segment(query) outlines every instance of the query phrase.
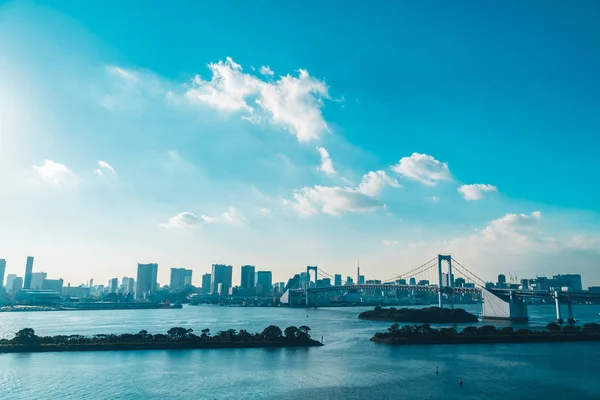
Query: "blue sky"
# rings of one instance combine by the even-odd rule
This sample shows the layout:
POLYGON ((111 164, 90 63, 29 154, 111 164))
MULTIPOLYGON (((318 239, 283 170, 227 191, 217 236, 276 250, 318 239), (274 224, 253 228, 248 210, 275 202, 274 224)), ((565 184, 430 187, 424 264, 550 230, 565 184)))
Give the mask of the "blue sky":
POLYGON ((305 2, 301 6, 270 2, 179 2, 173 5, 136 1, 11 2, 0 5, 0 185, 0 256, 7 259, 8 272, 22 274, 26 255, 36 255, 36 269, 77 284, 93 277, 103 282, 114 276, 134 276, 136 262, 159 262, 159 281, 167 283, 168 267, 192 267, 196 284, 212 263, 251 264, 274 271, 275 280, 282 280, 311 263, 330 271, 354 275, 357 259, 368 277, 389 278, 420 264, 440 252, 449 253, 486 279, 514 271, 519 277, 570 272, 583 273, 584 284, 598 284, 600 189, 594 183, 599 171, 595 153, 600 141, 599 99, 600 33, 595 26, 600 10, 595 2, 578 2, 576 6, 547 1, 543 9, 516 2, 477 4, 470 2, 407 2, 372 5, 343 2, 305 2))

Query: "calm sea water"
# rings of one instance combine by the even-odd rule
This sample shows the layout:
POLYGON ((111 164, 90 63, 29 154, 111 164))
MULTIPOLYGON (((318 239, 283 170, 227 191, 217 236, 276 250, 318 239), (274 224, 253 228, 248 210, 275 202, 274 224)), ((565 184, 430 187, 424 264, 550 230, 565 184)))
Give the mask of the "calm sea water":
MULTIPOLYGON (((311 327, 315 338, 323 336, 326 347, 305 349, 255 349, 22 354, 0 354, 0 399, 337 399, 584 399, 600 400, 600 344, 562 344, 429 346, 394 347, 372 343, 368 339, 376 332, 388 327, 389 323, 357 320, 361 308, 290 309, 286 308, 246 308, 207 306, 186 306, 180 310, 92 311, 0 313, 0 337, 10 337, 22 327, 33 327, 39 335, 112 333, 135 332, 144 329, 154 333, 163 332, 173 326, 184 326, 198 330, 207 327, 214 331, 231 328, 258 331, 271 323, 282 327, 305 324, 311 327), (436 366, 441 370, 439 376, 434 375, 436 366), (461 376, 464 383, 462 387, 457 384, 461 376)), ((531 306, 531 326, 543 326, 554 319, 552 307, 531 306)), ((600 306, 575 306, 575 317, 583 322, 600 322, 600 306)), ((469 311, 478 311, 478 306, 468 306, 469 311)))

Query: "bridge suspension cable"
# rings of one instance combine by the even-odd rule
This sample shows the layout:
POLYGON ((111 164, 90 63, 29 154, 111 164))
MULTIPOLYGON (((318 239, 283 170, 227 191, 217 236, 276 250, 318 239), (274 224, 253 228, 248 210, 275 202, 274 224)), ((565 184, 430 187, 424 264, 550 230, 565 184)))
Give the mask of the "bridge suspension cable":
POLYGON ((478 283, 474 281, 476 280, 480 282, 479 286, 486 288, 485 287, 486 282, 475 274, 465 267, 459 262, 453 258, 452 259, 453 262, 464 270, 463 273, 467 273, 471 275, 471 279, 475 278, 473 282, 477 284, 478 283))
POLYGON ((424 271, 435 266, 435 264, 430 266, 430 265, 433 261, 437 260, 437 256, 432 259, 416 268, 405 273, 399 275, 395 277, 384 280, 383 282, 388 282, 397 280, 403 277, 405 277, 411 274, 416 274, 424 271), (418 271, 424 267, 428 267, 420 271, 418 271))

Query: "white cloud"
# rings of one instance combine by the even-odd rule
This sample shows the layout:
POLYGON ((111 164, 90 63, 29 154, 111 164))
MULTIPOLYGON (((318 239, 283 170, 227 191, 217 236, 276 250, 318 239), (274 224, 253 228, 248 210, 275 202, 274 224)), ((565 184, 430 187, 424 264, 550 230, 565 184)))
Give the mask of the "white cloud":
POLYGON ((260 71, 259 69, 260 74, 267 76, 274 76, 274 71, 268 66, 261 66, 260 71))
POLYGON ((42 166, 31 166, 39 179, 46 183, 56 187, 65 186, 75 184, 78 182, 77 176, 65 165, 46 159, 42 166))
POLYGON ((194 214, 189 212, 181 212, 175 216, 170 218, 164 226, 168 228, 183 229, 189 230, 196 229, 200 228, 202 224, 200 219, 194 214))
POLYGON ((485 196, 486 192, 497 192, 497 188, 495 186, 488 184, 471 184, 469 185, 464 185, 460 186, 457 190, 463 197, 466 200, 482 200, 485 196))
POLYGON ((331 176, 336 174, 332 161, 328 152, 324 147, 317 147, 318 152, 320 153, 321 159, 321 165, 318 169, 322 171, 326 174, 331 176))
POLYGON ((205 223, 212 223, 216 221, 217 220, 213 217, 208 216, 204 215, 201 215, 200 218, 205 223))
POLYGON ((222 214, 224 220, 230 223, 238 223, 244 220, 244 217, 240 215, 238 210, 237 209, 233 207, 229 207, 227 212, 226 210, 226 212, 222 214))
POLYGON ((435 159, 433 156, 425 154, 420 154, 415 152, 409 157, 404 157, 400 159, 399 163, 391 167, 393 171, 406 178, 418 181, 426 185, 431 186, 436 185, 438 181, 451 180, 451 175, 447 163, 441 162, 435 159))
POLYGON ((111 165, 104 161, 100 160, 98 163, 99 168, 95 169, 94 170, 95 173, 101 176, 104 176, 105 172, 111 174, 116 174, 115 170, 111 165))
POLYGON ((385 246, 389 247, 397 245, 399 242, 395 240, 388 240, 384 239, 382 242, 385 246))
POLYGON ((394 179, 388 176, 385 171, 380 170, 378 171, 373 171, 369 172, 363 176, 362 180, 357 190, 362 193, 369 196, 374 197, 380 194, 384 187, 388 185, 392 187, 400 187, 399 183, 394 179))
POLYGON ((259 208, 259 211, 263 214, 268 215, 266 214, 271 214, 272 211, 268 208, 264 207, 260 207, 262 208, 259 208))
POLYGON ((344 212, 361 212, 374 210, 383 207, 382 203, 375 199, 356 190, 348 188, 317 186, 312 187, 306 187, 293 191, 293 200, 283 200, 284 204, 290 207, 302 216, 307 216, 322 213, 336 216, 344 212))
POLYGON ((322 132, 328 131, 328 127, 322 115, 323 99, 329 99, 328 88, 323 82, 310 76, 307 71, 300 69, 297 78, 290 75, 281 77, 273 82, 267 82, 252 75, 244 73, 241 66, 228 57, 225 62, 221 61, 208 65, 213 75, 210 81, 203 80, 199 75, 192 80, 192 87, 187 90, 186 96, 189 100, 203 102, 223 111, 241 111, 247 114, 243 117, 256 123, 266 120, 273 124, 278 125, 289 131, 296 136, 299 141, 308 141, 314 139, 318 139, 322 132))
POLYGON ((492 221, 489 225, 479 232, 481 237, 488 241, 497 241, 505 238, 518 239, 525 242, 537 237, 539 233, 539 224, 541 220, 541 212, 535 211, 530 214, 508 214, 498 219, 492 221))

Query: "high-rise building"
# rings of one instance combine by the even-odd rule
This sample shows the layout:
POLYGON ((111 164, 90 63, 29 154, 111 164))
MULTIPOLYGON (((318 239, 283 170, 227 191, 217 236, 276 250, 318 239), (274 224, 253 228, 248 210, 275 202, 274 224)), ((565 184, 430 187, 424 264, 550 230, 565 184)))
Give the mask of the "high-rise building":
POLYGON ((63 279, 45 279, 42 283, 42 289, 45 290, 52 290, 57 292, 61 294, 62 296, 63 290, 63 279))
POLYGON ((354 285, 354 283, 353 279, 349 276, 348 276, 346 281, 346 285, 354 285))
POLYGON ((171 290, 179 291, 183 290, 186 286, 186 279, 189 285, 191 285, 192 270, 188 270, 184 268, 171 268, 170 285, 169 285, 171 290))
POLYGON ((0 259, 0 288, 4 287, 4 278, 6 267, 6 260, 4 259, 0 259))
POLYGON ((13 281, 12 280, 12 285, 11 289, 13 293, 14 294, 15 294, 20 291, 23 287, 23 278, 21 277, 15 277, 13 281))
POLYGON ((91 289, 94 285, 92 284, 94 284, 94 280, 92 277, 89 281, 89 286, 91 289))
POLYGON ((210 293, 211 291, 211 274, 209 273, 204 273, 202 277, 202 283, 201 290, 202 288, 202 293, 210 293))
POLYGON ((256 292, 257 296, 264 296, 272 294, 272 271, 257 271, 256 274, 256 292))
POLYGON ((127 293, 132 295, 134 293, 135 287, 135 279, 131 277, 130 277, 128 281, 128 284, 126 292, 127 293))
POLYGON ((154 263, 146 264, 142 264, 138 263, 137 276, 136 298, 141 299, 145 299, 149 295, 155 293, 157 288, 157 280, 158 264, 154 263))
POLYGON ((365 283, 365 276, 363 275, 359 275, 358 280, 358 284, 362 284, 361 285, 365 283))
POLYGON ((43 281, 47 277, 47 273, 43 272, 35 272, 31 274, 31 280, 30 289, 41 289, 43 281))
POLYGON ((242 290, 245 294, 254 294, 256 284, 255 267, 251 265, 245 265, 241 267, 241 282, 240 286, 242 290))
POLYGON ((505 285, 506 283, 506 276, 503 274, 499 274, 498 276, 498 280, 497 282, 499 287, 501 287, 505 285))
POLYGON ((24 280, 24 284, 23 288, 26 289, 30 289, 31 287, 32 270, 33 270, 34 257, 30 256, 27 259, 25 274, 24 280))
POLYGON ((342 286, 342 275, 340 274, 335 274, 334 279, 334 286, 342 286))
POLYGON ((109 283, 110 283, 109 288, 110 286, 110 292, 113 293, 117 293, 118 287, 118 278, 112 278, 109 283))
POLYGON ((221 294, 228 294, 232 286, 232 273, 233 269, 231 265, 214 264, 212 265, 211 284, 211 292, 221 294), (219 284, 222 284, 220 290, 219 289, 219 284))
POLYGON ((460 277, 458 278, 456 278, 454 284, 455 287, 463 287, 466 282, 464 278, 460 277))
POLYGON ((409 280, 409 285, 416 285, 416 278, 412 277, 409 280))
POLYGON ((12 288, 14 280, 18 276, 15 274, 8 274, 6 277, 6 284, 5 286, 8 292, 12 291, 12 288))

